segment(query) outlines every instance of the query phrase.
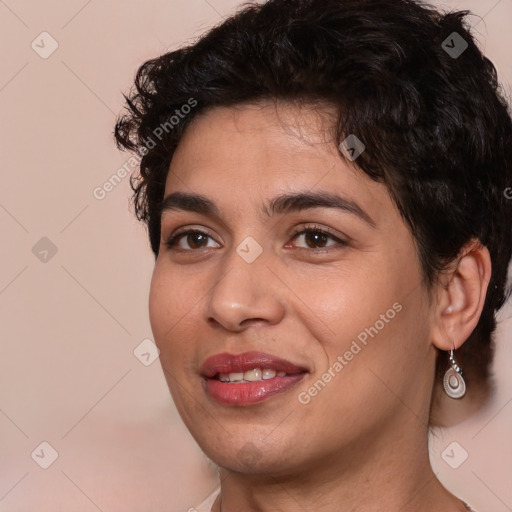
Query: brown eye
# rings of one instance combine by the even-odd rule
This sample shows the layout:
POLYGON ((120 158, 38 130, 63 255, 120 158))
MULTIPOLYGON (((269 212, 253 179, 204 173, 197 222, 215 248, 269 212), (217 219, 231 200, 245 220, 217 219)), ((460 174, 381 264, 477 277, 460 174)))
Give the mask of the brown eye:
POLYGON ((202 231, 198 230, 187 230, 172 236, 165 242, 165 246, 170 249, 174 249, 178 246, 180 250, 187 251, 191 251, 199 249, 209 247, 205 244, 208 239, 212 239, 210 235, 202 231), (181 240, 185 240, 188 245, 188 248, 181 245, 181 240))
POLYGON ((298 247, 302 249, 326 249, 333 246, 340 245, 347 245, 345 242, 326 230, 314 227, 309 227, 295 233, 293 237, 293 240, 303 236, 307 247, 298 247), (326 245, 330 239, 333 241, 330 245, 326 245))
POLYGON ((190 233, 186 235, 187 244, 188 242, 190 246, 190 247, 195 248, 203 247, 205 242, 208 236, 201 233, 196 233, 198 232, 194 233, 190 233))
POLYGON ((312 231, 305 233, 305 235, 304 239, 310 248, 317 248, 315 247, 311 247, 311 245, 316 245, 321 244, 323 248, 324 244, 326 244, 328 239, 330 238, 329 236, 319 232, 310 232, 312 231))

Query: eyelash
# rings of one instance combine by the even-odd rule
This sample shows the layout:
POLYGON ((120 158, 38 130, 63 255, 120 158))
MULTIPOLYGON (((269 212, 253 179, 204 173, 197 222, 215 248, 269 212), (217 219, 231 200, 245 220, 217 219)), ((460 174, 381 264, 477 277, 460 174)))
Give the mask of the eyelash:
MULTIPOLYGON (((337 237, 327 229, 318 227, 319 226, 310 226, 296 230, 291 236, 294 241, 299 235, 306 234, 320 234, 328 237, 337 242, 339 246, 343 247, 348 245, 346 241, 342 240, 337 237)), ((194 234, 200 234, 212 238, 207 232, 197 229, 191 229, 183 231, 171 236, 165 241, 165 245, 168 249, 173 250, 180 238, 185 235, 194 234)), ((297 249, 319 252, 327 252, 337 249, 333 246, 325 248, 310 249, 301 247, 297 249)), ((200 249, 179 249, 184 252, 193 252, 200 249)))

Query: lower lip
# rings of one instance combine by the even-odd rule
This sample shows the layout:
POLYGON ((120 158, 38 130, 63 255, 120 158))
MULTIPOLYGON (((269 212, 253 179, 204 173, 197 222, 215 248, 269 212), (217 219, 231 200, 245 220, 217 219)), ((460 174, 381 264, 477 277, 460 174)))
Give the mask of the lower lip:
POLYGON ((303 379, 306 373, 282 377, 275 377, 270 379, 253 382, 235 383, 228 383, 215 379, 206 378, 206 391, 213 400, 223 405, 240 406, 250 405, 261 402, 287 390, 298 382, 303 379))

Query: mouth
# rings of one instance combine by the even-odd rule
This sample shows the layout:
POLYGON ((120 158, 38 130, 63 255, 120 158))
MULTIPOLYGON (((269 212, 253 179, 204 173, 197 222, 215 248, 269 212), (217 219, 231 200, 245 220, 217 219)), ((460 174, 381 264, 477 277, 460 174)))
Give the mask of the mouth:
POLYGON ((288 377, 294 374, 289 374, 282 370, 278 371, 267 368, 256 368, 243 372, 218 373, 212 378, 223 382, 233 383, 254 382, 272 379, 276 377, 288 377))
POLYGON ((201 374, 204 379, 205 390, 208 396, 216 402, 225 405, 236 405, 240 406, 254 404, 268 399, 289 389, 305 377, 308 372, 307 368, 296 365, 284 359, 268 354, 257 352, 248 352, 240 354, 232 354, 226 353, 218 354, 207 359, 201 368, 201 374))

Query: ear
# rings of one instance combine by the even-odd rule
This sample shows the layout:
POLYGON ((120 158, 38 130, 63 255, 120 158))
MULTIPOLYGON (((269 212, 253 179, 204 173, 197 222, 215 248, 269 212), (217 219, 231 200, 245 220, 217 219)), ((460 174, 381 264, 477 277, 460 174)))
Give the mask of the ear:
POLYGON ((489 251, 477 240, 472 240, 463 247, 458 258, 451 266, 448 272, 443 273, 437 292, 437 297, 432 335, 432 343, 438 348, 444 351, 456 350, 468 339, 478 323, 484 304, 492 267, 489 251))

